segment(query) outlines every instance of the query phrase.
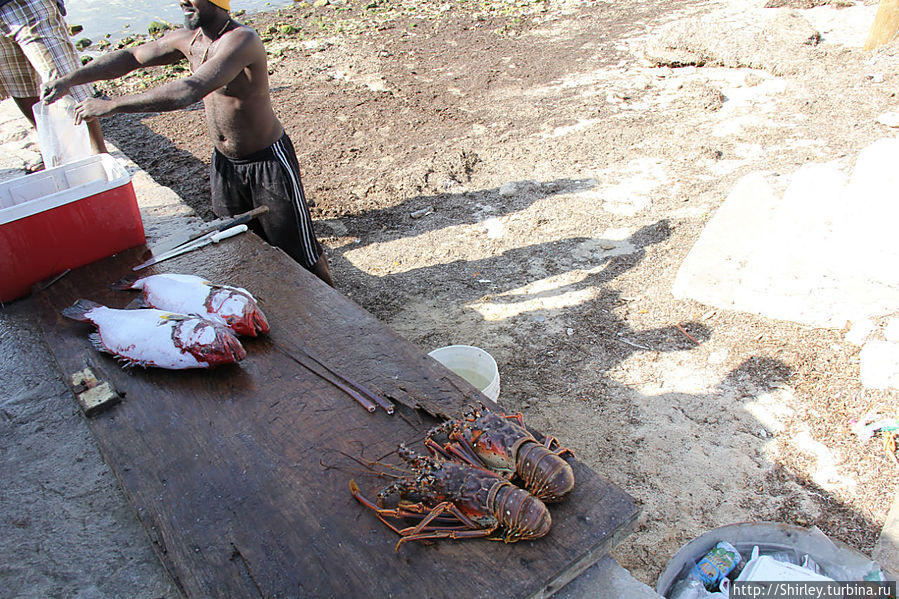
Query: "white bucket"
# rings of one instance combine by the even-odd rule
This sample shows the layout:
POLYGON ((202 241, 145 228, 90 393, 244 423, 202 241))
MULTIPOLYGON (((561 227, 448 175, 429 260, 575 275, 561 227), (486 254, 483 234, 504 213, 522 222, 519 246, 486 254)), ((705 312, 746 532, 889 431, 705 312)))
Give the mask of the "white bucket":
POLYGON ((480 390, 486 396, 493 401, 497 401, 500 390, 500 379, 497 365, 493 357, 486 351, 477 347, 465 345, 452 345, 433 350, 427 354, 480 390))

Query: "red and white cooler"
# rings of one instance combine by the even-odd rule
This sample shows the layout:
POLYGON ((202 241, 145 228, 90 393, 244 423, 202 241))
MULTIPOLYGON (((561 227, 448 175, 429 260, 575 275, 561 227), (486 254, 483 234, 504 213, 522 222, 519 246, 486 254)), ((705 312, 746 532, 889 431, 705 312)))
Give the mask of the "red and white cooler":
POLYGON ((68 269, 79 267, 119 252, 145 243, 144 230, 130 175, 121 162, 106 154, 100 154, 15 179, 0 183, 0 302, 6 302, 28 294, 33 284, 56 275, 68 269))

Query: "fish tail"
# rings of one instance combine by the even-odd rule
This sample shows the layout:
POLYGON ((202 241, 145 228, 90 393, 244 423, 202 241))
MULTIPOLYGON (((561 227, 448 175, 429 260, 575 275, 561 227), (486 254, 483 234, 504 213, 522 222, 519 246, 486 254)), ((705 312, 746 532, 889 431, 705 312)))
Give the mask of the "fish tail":
POLYGON ((90 311, 97 308, 103 307, 102 305, 87 299, 79 299, 71 306, 62 310, 61 312, 63 316, 77 321, 86 322, 90 322, 90 319, 85 315, 90 311))
POLYGON ((153 306, 148 302, 143 294, 141 294, 126 305, 124 309, 135 309, 152 308, 153 306))
POLYGON ((129 290, 142 288, 142 285, 137 285, 141 278, 141 275, 129 275, 119 280, 110 284, 110 288, 116 290, 129 290))

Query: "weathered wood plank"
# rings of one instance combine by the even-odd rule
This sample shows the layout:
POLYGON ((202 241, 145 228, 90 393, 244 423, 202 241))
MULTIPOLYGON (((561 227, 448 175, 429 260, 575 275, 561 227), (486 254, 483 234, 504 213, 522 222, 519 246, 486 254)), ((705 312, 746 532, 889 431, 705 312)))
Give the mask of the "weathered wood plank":
POLYGON ((60 310, 81 297, 123 308, 133 296, 107 287, 143 258, 137 249, 75 271, 41 294, 46 339, 65 377, 88 366, 124 396, 123 402, 87 420, 102 452, 151 537, 165 565, 188 597, 446 596, 545 597, 605 554, 631 527, 638 512, 631 497, 575 460, 576 487, 567 501, 551 507, 554 524, 550 535, 537 541, 512 544, 472 541, 407 544, 395 553, 396 536, 350 496, 347 482, 354 477, 369 495, 387 483, 365 474, 348 456, 376 459, 391 455, 399 442, 418 442, 439 417, 455 416, 474 400, 488 401, 469 385, 254 235, 248 235, 165 262, 146 272, 185 272, 248 288, 258 298, 273 328, 269 338, 245 340, 248 357, 238 365, 209 371, 122 370, 110 357, 97 353, 87 341, 88 326, 61 318, 60 310), (397 402, 397 414, 369 413, 330 383, 303 368, 276 347, 300 347, 347 376, 375 389, 397 402))

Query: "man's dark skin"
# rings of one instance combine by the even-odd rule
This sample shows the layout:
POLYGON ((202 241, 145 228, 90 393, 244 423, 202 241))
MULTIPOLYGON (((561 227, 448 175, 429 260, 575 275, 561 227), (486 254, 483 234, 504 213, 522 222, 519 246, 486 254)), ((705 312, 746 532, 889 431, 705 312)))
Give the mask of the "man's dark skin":
MULTIPOLYGON (((269 147, 282 137, 283 127, 274 113, 270 100, 267 60, 264 46, 255 31, 232 20, 228 12, 206 0, 180 0, 185 17, 185 28, 170 32, 158 39, 139 46, 107 54, 68 74, 45 84, 41 99, 49 104, 61 98, 72 85, 119 78, 139 68, 177 63, 187 57, 193 75, 141 93, 107 100, 90 97, 77 105, 75 122, 120 113, 178 111, 203 99, 209 134, 217 150, 229 158, 242 158, 269 147)), ((327 259, 324 252, 310 271, 333 287, 327 259)))

